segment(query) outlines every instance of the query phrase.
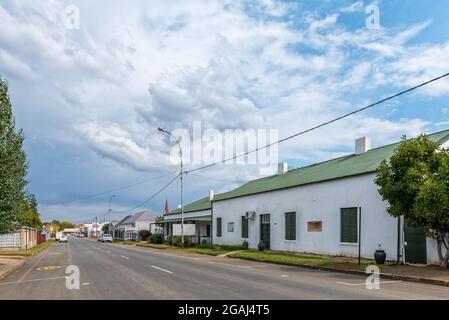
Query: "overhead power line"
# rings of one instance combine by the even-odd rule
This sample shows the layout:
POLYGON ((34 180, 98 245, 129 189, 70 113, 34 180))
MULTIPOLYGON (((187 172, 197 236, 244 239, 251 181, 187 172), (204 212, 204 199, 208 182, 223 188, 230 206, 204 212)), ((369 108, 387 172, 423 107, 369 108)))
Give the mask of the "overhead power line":
POLYGON ((121 187, 120 187, 113 189, 88 196, 76 199, 70 200, 55 204, 56 205, 63 205, 75 202, 77 202, 90 199, 95 198, 114 192, 125 190, 133 187, 139 185, 148 183, 162 178, 174 174, 172 173, 168 173, 163 175, 162 175, 146 180, 138 182, 121 187))
POLYGON ((139 204, 130 209, 122 211, 112 211, 112 213, 117 214, 126 213, 142 207, 145 204, 150 201, 154 198, 164 190, 170 186, 180 175, 181 174, 178 174, 166 184, 156 192, 153 194, 148 198, 139 204))
POLYGON ((403 91, 385 98, 343 115, 320 124, 281 139, 269 144, 240 154, 227 159, 216 162, 189 170, 185 170, 182 174, 187 174, 198 171, 218 165, 247 155, 270 147, 283 142, 325 126, 350 116, 356 114, 380 104, 393 99, 410 92, 446 77, 449 76, 449 72, 440 76, 427 81, 403 91))

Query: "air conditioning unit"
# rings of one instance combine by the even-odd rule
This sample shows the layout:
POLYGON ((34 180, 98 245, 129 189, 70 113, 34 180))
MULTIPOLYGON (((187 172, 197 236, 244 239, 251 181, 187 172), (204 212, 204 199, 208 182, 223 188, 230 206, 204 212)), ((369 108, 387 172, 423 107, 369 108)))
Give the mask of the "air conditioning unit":
POLYGON ((245 213, 245 217, 248 219, 254 219, 256 215, 256 212, 252 211, 248 211, 245 213))

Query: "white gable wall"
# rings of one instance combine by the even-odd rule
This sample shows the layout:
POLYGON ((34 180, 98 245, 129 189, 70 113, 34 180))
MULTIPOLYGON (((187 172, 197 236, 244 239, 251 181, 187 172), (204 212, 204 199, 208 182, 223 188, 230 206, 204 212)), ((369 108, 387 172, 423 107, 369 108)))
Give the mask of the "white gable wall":
POLYGON ((386 252, 388 260, 395 260, 397 255, 397 220, 388 215, 386 211, 386 204, 381 199, 377 191, 377 187, 373 181, 375 174, 369 174, 347 178, 329 181, 249 196, 214 202, 213 207, 213 242, 219 244, 240 244, 245 240, 241 238, 241 217, 247 211, 256 211, 256 218, 249 221, 249 246, 256 249, 260 238, 260 214, 271 214, 270 223, 271 249, 275 250, 317 253, 358 257, 358 244, 340 244, 340 209, 348 207, 362 207, 362 248, 361 253, 363 257, 371 258, 380 243, 386 252), (296 241, 285 241, 285 212, 296 212, 296 241), (322 232, 307 232, 307 221, 322 221, 322 232), (216 217, 222 217, 222 238, 216 238, 216 217), (231 233, 227 231, 227 222, 234 222, 235 230, 231 233))

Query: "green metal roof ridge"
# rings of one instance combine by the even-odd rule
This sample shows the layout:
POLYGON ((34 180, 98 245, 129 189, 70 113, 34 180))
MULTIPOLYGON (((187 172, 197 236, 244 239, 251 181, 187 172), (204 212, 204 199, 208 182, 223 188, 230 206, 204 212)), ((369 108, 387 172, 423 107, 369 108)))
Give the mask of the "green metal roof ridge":
MULTIPOLYGON (((211 208, 211 203, 209 199, 209 197, 205 197, 190 203, 186 205, 184 205, 184 213, 193 212, 197 211, 210 210, 211 208)), ((177 214, 181 213, 180 207, 176 209, 169 212, 171 213, 165 214, 168 215, 177 214)))
MULTIPOLYGON (((219 201, 246 196, 278 190, 295 187, 308 184, 315 183, 375 172, 381 161, 389 158, 393 153, 395 148, 399 145, 401 141, 374 148, 362 154, 351 154, 309 165, 291 170, 284 174, 265 177, 250 181, 239 187, 227 192, 216 195, 213 201, 219 201)), ((449 140, 449 129, 439 131, 426 135, 432 140, 436 142, 440 145, 449 140)))

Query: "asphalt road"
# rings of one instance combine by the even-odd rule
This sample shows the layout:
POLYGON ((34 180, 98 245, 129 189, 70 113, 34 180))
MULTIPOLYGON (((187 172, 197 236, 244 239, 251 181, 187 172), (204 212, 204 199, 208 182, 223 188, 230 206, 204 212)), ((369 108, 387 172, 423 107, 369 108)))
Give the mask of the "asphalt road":
POLYGON ((91 240, 69 237, 69 243, 56 243, 46 250, 36 255, 15 272, 0 282, 0 299, 170 299, 333 299, 449 299, 449 288, 438 286, 398 281, 382 280, 379 290, 370 290, 365 287, 365 278, 359 276, 239 260, 222 257, 212 257, 200 255, 175 254, 160 250, 95 242, 91 240), (80 289, 70 289, 66 287, 66 268, 70 265, 78 266, 80 273, 80 289))

